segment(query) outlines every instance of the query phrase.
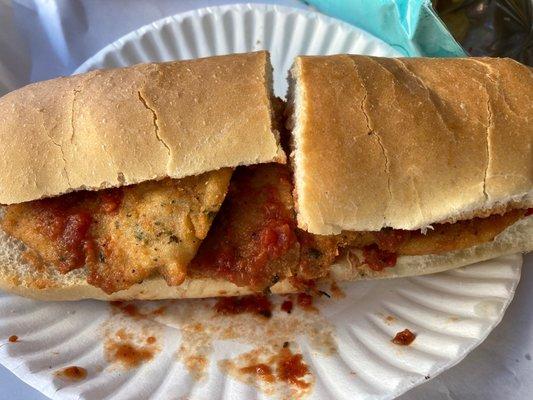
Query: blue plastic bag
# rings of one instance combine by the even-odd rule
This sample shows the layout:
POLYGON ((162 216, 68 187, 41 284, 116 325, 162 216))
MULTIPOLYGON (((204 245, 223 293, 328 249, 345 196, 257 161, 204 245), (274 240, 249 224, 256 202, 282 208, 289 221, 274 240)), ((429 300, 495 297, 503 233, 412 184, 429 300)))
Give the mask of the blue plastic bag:
POLYGON ((465 52, 448 31, 434 10, 430 0, 308 0, 307 2, 322 12, 357 26, 380 38, 407 56, 423 56, 446 57, 466 56, 465 52))

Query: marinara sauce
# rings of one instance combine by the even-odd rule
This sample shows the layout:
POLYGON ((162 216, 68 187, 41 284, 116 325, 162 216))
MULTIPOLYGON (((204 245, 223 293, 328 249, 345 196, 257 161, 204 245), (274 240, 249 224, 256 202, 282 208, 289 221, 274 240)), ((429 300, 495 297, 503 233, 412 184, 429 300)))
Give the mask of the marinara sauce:
POLYGON ((283 166, 269 164, 238 169, 234 174, 225 201, 214 222, 209 235, 202 243, 196 257, 191 264, 191 272, 227 280, 241 286, 248 286, 260 291, 274 284, 285 276, 284 267, 297 263, 299 256, 299 248, 295 231, 296 227, 291 194, 292 187, 289 171, 283 166))
POLYGON ((95 219, 95 213, 112 213, 117 211, 122 201, 123 193, 121 189, 110 189, 98 192, 77 192, 64 196, 36 201, 36 209, 40 231, 50 239, 56 243, 60 259, 58 265, 60 272, 65 273, 77 268, 84 266, 86 262, 94 259, 96 246, 91 236, 90 231, 95 219))

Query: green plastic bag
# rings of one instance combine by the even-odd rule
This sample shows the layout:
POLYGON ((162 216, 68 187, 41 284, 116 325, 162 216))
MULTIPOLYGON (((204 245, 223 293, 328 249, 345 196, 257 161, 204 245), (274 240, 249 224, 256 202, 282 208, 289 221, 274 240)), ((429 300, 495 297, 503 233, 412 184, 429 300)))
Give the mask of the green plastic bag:
POLYGON ((325 14, 341 19, 365 30, 380 38, 407 56, 422 56, 449 57, 466 56, 465 52, 448 31, 437 15, 429 0, 308 0, 307 2, 325 14))

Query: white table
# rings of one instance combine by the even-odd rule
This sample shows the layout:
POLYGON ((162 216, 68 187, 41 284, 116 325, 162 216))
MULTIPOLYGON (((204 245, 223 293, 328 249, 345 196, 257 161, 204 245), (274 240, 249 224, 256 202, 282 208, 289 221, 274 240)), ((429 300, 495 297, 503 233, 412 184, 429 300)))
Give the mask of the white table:
MULTIPOLYGON (((63 29, 70 33, 71 40, 65 44, 74 57, 66 62, 60 58, 49 58, 51 50, 43 38, 58 33, 34 30, 31 25, 37 13, 29 8, 17 4, 12 7, 3 0, 0 4, 0 73, 14 63, 23 63, 22 67, 17 68, 19 74, 16 78, 20 86, 30 80, 40 80, 59 75, 67 75, 86 59, 104 46, 134 29, 165 16, 201 7, 236 2, 229 0, 160 0, 148 2, 128 2, 127 7, 124 0, 79 0, 85 6, 85 15, 77 17, 83 21, 83 26, 71 26, 67 23, 63 24, 63 29), (22 32, 23 39, 31 54, 31 60, 20 56, 20 48, 10 47, 16 31, 22 32), (84 32, 80 36, 74 33, 80 29, 84 32), (7 54, 11 57, 1 56, 7 54)), ((515 298, 501 323, 481 345, 470 354, 458 365, 429 382, 414 389, 400 398, 404 400, 500 400, 505 399, 530 400, 533 392, 533 283, 533 254, 526 256, 522 279, 515 298)), ((21 381, 0 365, 0 400, 45 400, 44 396, 21 381)), ((73 12, 76 2, 53 2, 40 0, 39 16, 45 14, 49 18, 60 18, 67 12, 73 12), (58 9, 48 3, 58 4, 58 9)), ((271 3, 306 8, 304 4, 296 0, 263 0, 262 3, 271 3)), ((14 0, 14 3, 28 3, 30 0, 14 0)))

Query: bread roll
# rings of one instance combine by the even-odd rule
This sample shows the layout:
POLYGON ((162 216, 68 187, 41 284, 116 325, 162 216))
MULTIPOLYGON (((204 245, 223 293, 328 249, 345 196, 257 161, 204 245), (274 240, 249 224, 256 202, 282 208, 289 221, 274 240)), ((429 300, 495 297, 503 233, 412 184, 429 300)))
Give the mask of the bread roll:
POLYGON ((302 56, 297 58, 291 71, 291 125, 293 136, 293 161, 299 226, 314 234, 335 234, 343 231, 377 231, 385 227, 410 230, 425 229, 438 222, 452 222, 508 207, 528 208, 533 206, 533 70, 510 59, 472 58, 433 59, 429 58, 381 58, 352 55, 302 56))
POLYGON ((284 162, 285 156, 279 144, 279 135, 273 126, 271 69, 268 53, 263 51, 184 61, 144 64, 119 69, 103 70, 27 85, 0 98, 0 142, 3 148, 0 163, 0 204, 19 203, 82 189, 94 190, 132 184, 165 177, 180 178, 227 167, 275 161, 284 162))

